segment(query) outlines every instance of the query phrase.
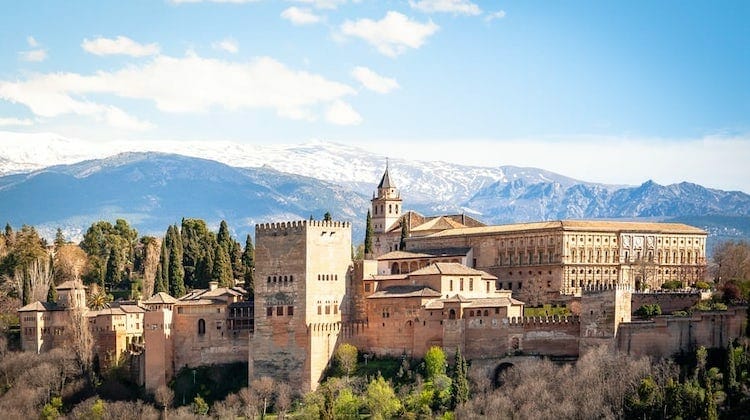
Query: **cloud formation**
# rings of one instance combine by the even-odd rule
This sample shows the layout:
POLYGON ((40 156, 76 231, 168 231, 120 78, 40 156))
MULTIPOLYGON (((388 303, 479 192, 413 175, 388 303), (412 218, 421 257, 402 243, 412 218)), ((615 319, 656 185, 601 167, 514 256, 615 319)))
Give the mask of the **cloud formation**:
POLYGON ((85 39, 80 45, 85 51, 92 54, 101 56, 106 55, 124 55, 134 57, 141 57, 155 55, 159 53, 159 47, 157 43, 145 44, 141 44, 125 36, 118 36, 115 38, 109 38, 99 37, 92 40, 85 39))
POLYGON ((42 62, 47 59, 47 54, 45 49, 39 48, 40 46, 39 42, 32 36, 27 36, 27 42, 28 46, 35 49, 24 51, 19 52, 19 57, 22 61, 33 62, 42 62))
POLYGON ((478 5, 475 4, 468 0, 424 0, 416 1, 410 0, 409 4, 411 8, 427 13, 440 13, 438 12, 473 16, 480 15, 482 12, 478 5))
POLYGON ((501 19, 505 17, 507 13, 503 10, 499 10, 499 11, 491 13, 486 16, 485 16, 484 20, 488 22, 497 19, 501 19))
POLYGON ((423 23, 413 20, 398 12, 389 11, 383 19, 376 21, 369 19, 362 19, 354 21, 347 20, 341 26, 341 33, 346 36, 361 38, 375 47, 381 53, 390 57, 395 57, 403 53, 408 49, 417 49, 425 43, 427 38, 434 34, 440 27, 431 21, 423 23))
POLYGON ((83 75, 75 73, 53 73, 32 76, 24 81, 0 81, 0 99, 25 105, 37 116, 54 117, 69 114, 87 116, 120 128, 141 130, 151 128, 151 124, 141 120, 114 106, 94 101, 86 95, 96 95, 99 102, 101 95, 111 95, 122 98, 150 101, 161 111, 169 113, 188 113, 203 112, 216 108, 232 111, 244 109, 272 109, 283 118, 313 120, 322 108, 335 104, 326 114, 327 120, 337 124, 349 124, 362 119, 350 106, 337 104, 340 99, 357 93, 351 86, 328 80, 319 75, 291 69, 270 57, 262 57, 243 63, 204 58, 194 54, 179 58, 160 55, 141 65, 130 65, 117 71, 83 75))
POLYGON ((321 17, 313 13, 310 9, 304 8, 300 8, 292 6, 286 9, 281 13, 281 17, 285 19, 290 21, 293 25, 304 25, 313 24, 317 23, 321 21, 321 17))
POLYGON ((347 103, 340 100, 336 100, 331 104, 326 112, 326 120, 331 123, 338 125, 359 125, 362 121, 362 117, 347 103))
POLYGON ((385 94, 399 87, 399 85, 395 79, 384 77, 365 67, 359 66, 354 68, 351 74, 357 80, 366 88, 378 93, 385 94))
POLYGON ((29 126, 33 125, 33 121, 30 119, 7 118, 4 118, 0 117, 0 126, 29 126))
POLYGON ((224 51, 229 53, 234 54, 238 53, 239 49, 239 44, 235 39, 230 37, 214 43, 212 45, 213 48, 217 50, 224 51))

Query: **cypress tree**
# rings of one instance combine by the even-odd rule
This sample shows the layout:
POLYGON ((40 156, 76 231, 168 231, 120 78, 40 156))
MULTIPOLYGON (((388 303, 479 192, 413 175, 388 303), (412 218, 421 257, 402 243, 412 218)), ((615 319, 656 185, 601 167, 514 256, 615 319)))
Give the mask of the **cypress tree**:
POLYGON ((453 408, 468 401, 469 397, 469 387, 467 375, 468 366, 466 361, 463 357, 458 347, 455 354, 455 361, 454 372, 451 385, 451 400, 453 408))
POLYGON ((246 242, 244 252, 243 250, 242 258, 245 270, 244 276, 245 288, 252 296, 253 293, 253 288, 254 266, 255 268, 254 259, 254 248, 251 237, 248 233, 246 238, 246 242))
POLYGON ((54 241, 54 247, 55 251, 58 251, 66 242, 62 232, 61 228, 57 227, 56 233, 54 241))
POLYGON ((184 295, 186 291, 184 280, 184 269, 182 263, 183 258, 182 253, 182 243, 177 225, 170 227, 171 233, 167 232, 170 237, 168 266, 169 268, 168 273, 169 289, 172 296, 178 298, 184 295))
MULTIPOLYGON (((120 274, 118 268, 118 255, 115 247, 112 247, 109 256, 107 260, 104 281, 104 285, 108 285, 112 288, 118 284, 120 280, 120 274)), ((101 291, 104 292, 105 288, 101 291)))
POLYGON ((50 283, 49 287, 46 301, 50 303, 54 303, 56 302, 58 297, 57 296, 56 288, 54 282, 55 281, 50 281, 50 283))
POLYGON ((157 270, 155 282, 155 292, 164 292, 169 293, 170 291, 169 283, 168 282, 169 250, 167 246, 167 235, 162 241, 160 257, 160 261, 158 265, 157 270))
POLYGON ((30 280, 27 275, 28 274, 24 273, 22 296, 23 306, 27 305, 31 303, 31 287, 30 280))
POLYGON ((364 243, 364 250, 365 258, 372 253, 372 239, 373 233, 372 220, 370 210, 368 210, 366 218, 366 227, 364 243))
POLYGON ((233 281, 231 265, 229 260, 229 256, 225 249, 218 244, 215 250, 215 255, 213 273, 213 280, 218 282, 221 287, 229 287, 233 286, 233 281))
POLYGON ((330 212, 327 211, 324 215, 323 221, 330 221, 332 220, 332 216, 330 212))
POLYGON ((232 241, 228 228, 226 221, 222 220, 220 224, 219 231, 217 237, 217 241, 222 248, 229 254, 231 249, 232 241))
POLYGON ((406 239, 408 236, 408 230, 406 220, 407 219, 403 218, 401 220, 401 231, 400 238, 399 249, 402 250, 406 247, 406 239))

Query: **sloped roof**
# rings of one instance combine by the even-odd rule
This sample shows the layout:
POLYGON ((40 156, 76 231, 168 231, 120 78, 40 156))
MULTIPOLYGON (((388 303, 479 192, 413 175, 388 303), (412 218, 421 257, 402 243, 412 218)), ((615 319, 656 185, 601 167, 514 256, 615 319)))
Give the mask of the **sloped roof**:
POLYGON ((377 258, 379 260, 394 260, 399 259, 399 260, 403 259, 418 258, 432 257, 433 255, 425 253, 411 252, 398 250, 396 251, 392 251, 382 255, 377 258))
POLYGON ((80 289, 86 289, 86 285, 85 287, 80 281, 76 280, 70 280, 61 284, 56 287, 57 290, 80 289))
POLYGON ((146 304, 174 304, 178 300, 165 292, 158 292, 152 296, 147 300, 142 303, 146 304))
POLYGON ((401 285, 403 286, 391 286, 378 291, 367 297, 368 299, 387 298, 425 297, 437 297, 441 296, 440 293, 429 287, 424 286, 401 285))
POLYGON ((471 247, 448 247, 444 248, 428 249, 424 249, 418 250, 432 257, 439 257, 462 256, 467 256, 472 249, 471 247))
POLYGON ((37 301, 32 303, 31 303, 20 308, 17 312, 41 312, 62 309, 55 303, 37 301))
POLYGON ((195 289, 178 299, 179 302, 214 299, 224 295, 241 296, 247 293, 244 288, 237 286, 233 287, 219 287, 214 290, 206 289, 195 289))
POLYGON ((462 228, 466 228, 466 226, 450 218, 443 216, 439 216, 420 225, 411 228, 409 232, 418 232, 438 230, 455 229, 462 228))
POLYGON ((492 298, 482 298, 474 299, 466 306, 472 308, 481 307, 479 308, 488 307, 505 307, 513 305, 522 305, 523 302, 516 300, 512 298, 504 297, 496 297, 492 298))
POLYGON ((559 220, 557 221, 549 221, 526 223, 463 228, 446 230, 427 235, 426 237, 440 237, 473 235, 512 232, 547 230, 583 231, 610 232, 642 232, 665 233, 706 234, 706 232, 699 228, 680 223, 635 222, 596 220, 559 220))
POLYGON ((395 185, 392 185, 389 174, 387 166, 386 169, 383 175, 379 184, 378 183, 378 188, 385 188, 383 189, 395 188, 395 185))
POLYGON ((409 273, 410 276, 429 275, 434 275, 438 274, 447 275, 479 275, 484 279, 496 279, 498 278, 484 271, 474 269, 459 263, 450 263, 438 262, 409 273))

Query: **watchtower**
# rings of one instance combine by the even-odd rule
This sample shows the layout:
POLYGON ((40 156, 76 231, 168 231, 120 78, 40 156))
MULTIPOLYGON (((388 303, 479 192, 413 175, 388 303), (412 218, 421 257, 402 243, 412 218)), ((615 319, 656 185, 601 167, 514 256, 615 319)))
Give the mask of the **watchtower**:
POLYGON ((255 272, 255 301, 254 332, 250 342, 249 371, 250 379, 268 376, 302 385, 302 389, 315 389, 331 358, 338 340, 343 315, 342 310, 351 276, 351 226, 349 222, 309 220, 256 225, 255 272))

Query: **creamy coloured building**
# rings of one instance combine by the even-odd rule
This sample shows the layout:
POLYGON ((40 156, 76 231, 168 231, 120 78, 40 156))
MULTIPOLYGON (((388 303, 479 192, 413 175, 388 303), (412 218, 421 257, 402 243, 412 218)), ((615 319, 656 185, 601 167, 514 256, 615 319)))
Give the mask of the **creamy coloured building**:
POLYGON ((704 230, 683 224, 594 220, 564 220, 489 226, 463 215, 437 216, 415 226, 413 212, 403 212, 401 195, 386 170, 372 201, 373 227, 373 257, 388 259, 392 273, 412 271, 439 257, 450 257, 471 267, 485 271, 498 278, 498 288, 512 291, 513 295, 532 304, 553 301, 561 295, 580 295, 582 288, 610 285, 628 285, 635 290, 658 289, 666 281, 677 281, 686 287, 704 279, 706 274, 706 234, 704 230), (407 224, 408 237, 398 256, 393 253, 400 241, 402 222, 407 224))

